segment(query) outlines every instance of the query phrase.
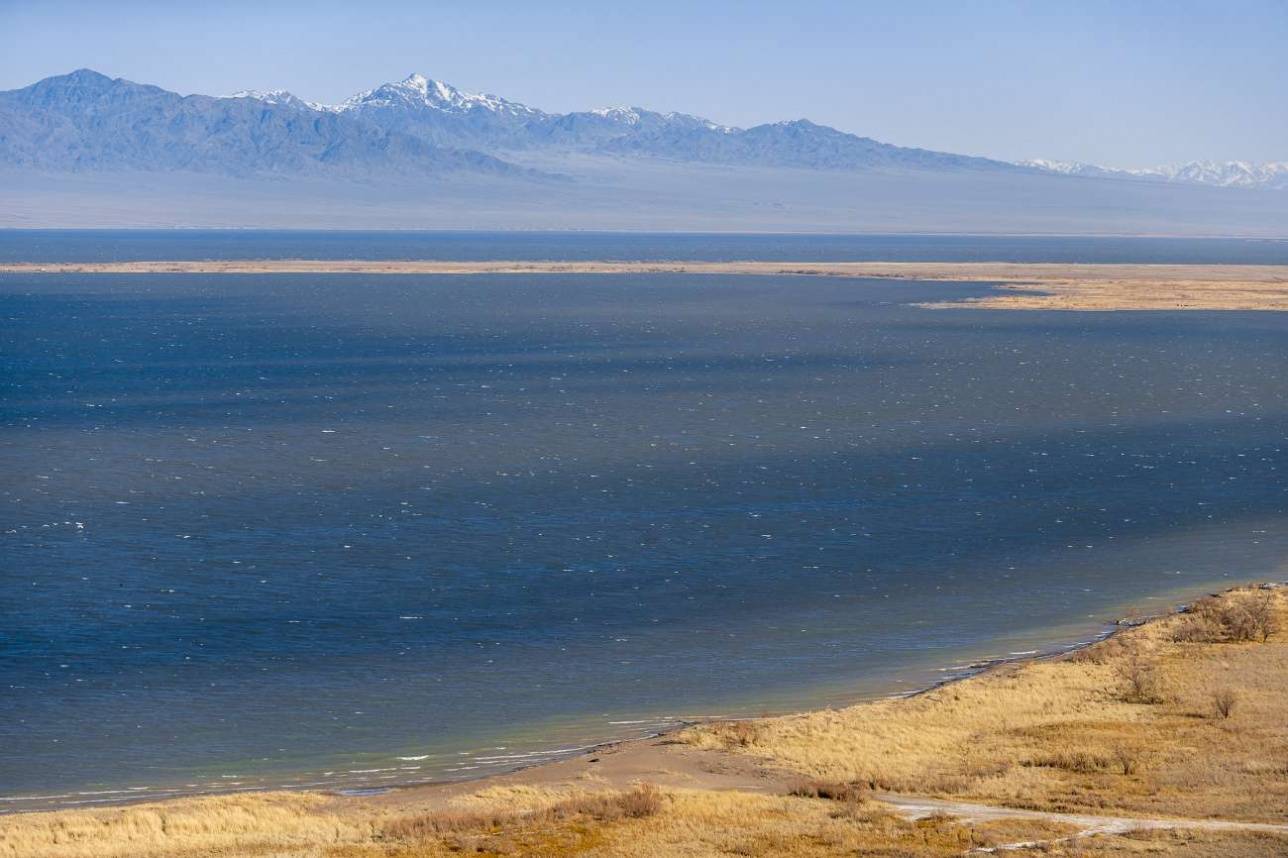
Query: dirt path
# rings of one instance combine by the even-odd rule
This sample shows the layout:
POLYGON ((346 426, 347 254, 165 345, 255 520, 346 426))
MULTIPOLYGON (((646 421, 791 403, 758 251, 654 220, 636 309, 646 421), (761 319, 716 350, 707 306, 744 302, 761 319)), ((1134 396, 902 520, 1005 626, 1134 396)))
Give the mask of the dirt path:
POLYGON ((1079 836, 1110 833, 1119 834, 1134 830, 1187 829, 1210 831, 1246 831, 1288 833, 1288 824, 1261 823, 1230 820, 1173 818, 1165 817, 1120 817, 1030 810, 895 794, 875 794, 875 799, 891 806, 909 818, 920 818, 936 814, 945 814, 971 821, 983 821, 1003 819, 1032 819, 1071 825, 1080 829, 1079 836))

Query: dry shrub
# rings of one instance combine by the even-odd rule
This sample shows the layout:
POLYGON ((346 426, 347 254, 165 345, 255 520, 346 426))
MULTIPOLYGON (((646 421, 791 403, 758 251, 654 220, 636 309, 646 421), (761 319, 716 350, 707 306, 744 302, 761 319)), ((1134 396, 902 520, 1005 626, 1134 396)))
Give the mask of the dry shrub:
POLYGON ((1003 758, 995 759, 969 760, 962 765, 962 775, 972 780, 1003 777, 1009 773, 1014 767, 1015 763, 1010 759, 1003 758))
POLYGON ((1139 771, 1141 763, 1140 754, 1137 750, 1129 746, 1121 745, 1114 749, 1114 759, 1123 775, 1128 776, 1135 774, 1139 771))
POLYGON ((615 793, 596 793, 568 799, 543 809, 505 813, 441 811, 397 819, 383 826, 383 837, 396 840, 422 840, 469 833, 491 833, 521 825, 538 825, 585 817, 598 822, 608 822, 625 819, 641 819, 653 816, 661 811, 664 802, 660 790, 652 784, 641 784, 628 791, 615 793))
POLYGON ((714 722, 706 726, 708 731, 727 747, 739 747, 744 748, 756 745, 761 740, 762 728, 758 723, 752 721, 739 720, 731 721, 714 722))
POLYGON ((1109 664, 1120 658, 1129 647, 1121 636, 1113 636, 1077 649, 1069 653, 1068 660, 1074 663, 1082 663, 1098 665, 1104 665, 1109 664))
POLYGON ((396 819, 383 826, 382 833, 387 837, 400 840, 416 840, 451 834, 494 830, 517 818, 521 814, 477 813, 454 811, 440 811, 416 816, 396 819))
POLYGON ((1207 597, 1198 601, 1191 607, 1186 616, 1175 628, 1173 638, 1176 642, 1195 643, 1249 642, 1256 641, 1265 642, 1281 630, 1281 625, 1274 603, 1274 596, 1269 592, 1255 592, 1238 596, 1230 595, 1225 598, 1207 597))
POLYGON ((1212 701, 1213 709, 1217 716, 1223 719, 1227 719, 1231 717, 1236 707, 1238 699, 1236 692, 1230 689, 1221 689, 1213 692, 1212 697, 1212 701))
POLYGON ((1224 641, 1225 635, 1223 627, 1208 616, 1196 613, 1187 615, 1178 622, 1173 630, 1172 641, 1179 643, 1212 643, 1224 641))
POLYGON ((1281 625, 1272 594, 1268 592, 1259 592, 1247 596, 1240 602, 1239 609, 1242 615, 1238 628, 1252 640, 1258 640, 1263 643, 1280 631, 1281 625))
POLYGON ((826 799, 836 801, 854 803, 863 803, 868 799, 869 785, 859 781, 836 782, 815 780, 811 780, 796 785, 788 793, 793 796, 826 799))
POLYGON ((632 819, 639 819, 654 816, 662 810, 662 795, 656 786, 649 784, 641 784, 634 789, 618 796, 616 802, 616 808, 620 810, 624 817, 632 819))
POLYGON ((1147 657, 1141 647, 1137 645, 1127 649, 1123 658, 1114 668, 1125 684, 1124 700, 1133 703, 1157 703, 1161 701, 1158 676, 1155 666, 1147 657))
POLYGON ((1106 661, 1106 656, 1102 644, 1096 644, 1088 646, 1081 647, 1070 652, 1067 657, 1068 661, 1077 664, 1089 663, 1090 664, 1103 665, 1106 661))
POLYGON ((1022 764, 1031 767, 1053 768, 1082 774, 1097 773, 1107 769, 1115 762, 1104 755, 1083 751, 1064 751, 1044 755, 1040 755, 1022 764))

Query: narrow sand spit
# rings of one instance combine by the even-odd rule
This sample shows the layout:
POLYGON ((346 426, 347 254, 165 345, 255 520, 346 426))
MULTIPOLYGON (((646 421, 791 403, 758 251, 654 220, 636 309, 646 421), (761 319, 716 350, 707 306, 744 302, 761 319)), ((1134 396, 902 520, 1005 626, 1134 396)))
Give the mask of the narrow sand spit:
POLYGON ((921 304, 933 308, 1068 310, 1288 310, 1288 266, 1244 265, 1149 265, 863 262, 659 261, 655 262, 563 261, 297 260, 222 260, 40 263, 28 262, 0 263, 0 274, 372 274, 395 275, 564 274, 618 274, 795 275, 991 283, 1006 291, 984 298, 921 304))

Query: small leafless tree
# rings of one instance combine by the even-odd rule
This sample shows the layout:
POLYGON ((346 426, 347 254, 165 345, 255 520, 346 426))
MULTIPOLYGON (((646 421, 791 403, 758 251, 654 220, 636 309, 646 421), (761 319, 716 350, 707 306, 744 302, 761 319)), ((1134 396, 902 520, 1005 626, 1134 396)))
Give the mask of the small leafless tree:
POLYGON ((1217 716, 1222 719, 1226 719, 1230 718, 1236 707, 1238 700, 1237 693, 1230 689, 1220 689, 1212 693, 1212 702, 1213 708, 1217 716))
POLYGON ((1158 682, 1157 671, 1138 645, 1127 650, 1122 660, 1116 667, 1119 676, 1126 682, 1125 698, 1128 702, 1141 703, 1153 703, 1158 701, 1158 682))
POLYGON ((1244 600, 1243 609, 1247 616, 1252 638, 1265 642, 1280 631, 1280 624, 1278 615, 1275 609, 1274 598, 1270 592, 1261 592, 1253 595, 1244 600))

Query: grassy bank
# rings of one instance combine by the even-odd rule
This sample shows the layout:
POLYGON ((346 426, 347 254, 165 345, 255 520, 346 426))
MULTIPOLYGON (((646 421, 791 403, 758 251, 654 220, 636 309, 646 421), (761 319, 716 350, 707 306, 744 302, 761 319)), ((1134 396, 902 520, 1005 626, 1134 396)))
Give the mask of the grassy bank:
POLYGON ((0 818, 0 857, 109 858, 116 856, 316 856, 362 858, 454 855, 743 856, 885 855, 946 856, 1029 843, 1054 855, 1288 856, 1288 830, 1217 828, 1214 821, 1283 824, 1288 818, 1288 603, 1283 590, 1251 588, 1200 601, 1185 613, 1154 620, 1063 658, 1009 664, 917 696, 778 718, 701 725, 668 740, 637 743, 621 751, 465 786, 410 789, 379 797, 353 798, 305 793, 276 793, 189 799, 120 808, 24 814, 0 818), (912 812, 889 793, 936 796, 938 813, 912 812), (1049 813, 983 813, 966 802, 1049 813), (1071 812, 1130 820, 1059 816, 1071 812))
POLYGON ((1052 811, 1187 815, 1274 822, 1288 820, 1288 648, 1279 642, 1285 600, 1278 590, 1237 591, 1198 601, 1191 612, 1152 621, 1058 660, 1021 662, 911 698, 759 721, 707 725, 689 732, 689 741, 754 755, 819 779, 861 783, 876 791, 922 793, 1052 811))

